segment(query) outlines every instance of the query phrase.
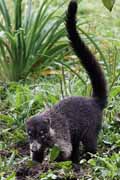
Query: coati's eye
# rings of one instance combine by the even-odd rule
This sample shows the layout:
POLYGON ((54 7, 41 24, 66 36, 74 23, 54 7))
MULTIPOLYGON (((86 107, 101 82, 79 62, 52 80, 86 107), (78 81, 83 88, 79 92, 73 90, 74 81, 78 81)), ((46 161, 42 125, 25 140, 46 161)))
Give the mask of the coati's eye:
POLYGON ((28 136, 31 137, 32 137, 32 131, 30 129, 28 132, 28 136))
POLYGON ((40 132, 41 137, 44 133, 44 131, 42 129, 40 132))
POLYGON ((42 130, 39 132, 39 137, 43 140, 47 138, 47 133, 42 130))
POLYGON ((44 139, 45 137, 45 135, 42 135, 41 138, 44 139))

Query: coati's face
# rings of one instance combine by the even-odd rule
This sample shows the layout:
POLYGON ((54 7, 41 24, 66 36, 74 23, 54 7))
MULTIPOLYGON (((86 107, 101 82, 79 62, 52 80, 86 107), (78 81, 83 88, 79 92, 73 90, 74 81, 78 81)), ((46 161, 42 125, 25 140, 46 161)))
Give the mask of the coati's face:
POLYGON ((30 151, 33 152, 37 152, 46 147, 47 146, 48 146, 49 139, 50 135, 50 123, 48 119, 44 119, 39 115, 38 115, 31 117, 27 122, 27 131, 29 139, 30 145, 30 151))

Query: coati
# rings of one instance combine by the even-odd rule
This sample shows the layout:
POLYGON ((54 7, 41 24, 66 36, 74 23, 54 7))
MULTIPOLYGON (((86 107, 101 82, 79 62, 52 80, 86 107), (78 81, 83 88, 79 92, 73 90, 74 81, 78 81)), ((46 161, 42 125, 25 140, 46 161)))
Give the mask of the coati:
POLYGON ((62 100, 51 108, 42 113, 36 115, 30 118, 27 122, 27 130, 30 140, 30 148, 32 159, 36 161, 42 162, 44 157, 44 152, 46 148, 51 147, 55 145, 59 147, 61 153, 58 158, 58 160, 71 160, 75 162, 79 159, 79 145, 81 141, 86 152, 96 153, 97 139, 99 132, 101 128, 102 118, 102 112, 105 107, 107 103, 107 87, 103 72, 102 72, 101 68, 98 63, 94 56, 89 49, 85 44, 79 35, 76 29, 76 22, 77 2, 74 0, 72 0, 69 4, 66 16, 66 27, 69 41, 75 53, 79 58, 81 63, 85 69, 89 76, 92 84, 93 89, 93 93, 92 97, 74 97, 74 96, 66 98, 62 100))

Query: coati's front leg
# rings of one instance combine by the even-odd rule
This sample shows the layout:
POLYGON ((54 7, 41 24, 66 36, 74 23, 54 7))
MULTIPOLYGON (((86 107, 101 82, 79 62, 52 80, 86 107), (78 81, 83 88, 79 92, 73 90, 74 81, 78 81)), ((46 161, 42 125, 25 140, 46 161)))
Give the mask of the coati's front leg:
POLYGON ((42 150, 38 150, 40 151, 32 151, 34 152, 30 151, 30 154, 32 161, 39 162, 41 163, 43 161, 44 157, 44 151, 42 150))
POLYGON ((33 141, 33 143, 30 143, 30 154, 32 161, 41 162, 42 162, 44 158, 44 154, 45 148, 42 146, 41 148, 40 145, 37 141, 33 141))

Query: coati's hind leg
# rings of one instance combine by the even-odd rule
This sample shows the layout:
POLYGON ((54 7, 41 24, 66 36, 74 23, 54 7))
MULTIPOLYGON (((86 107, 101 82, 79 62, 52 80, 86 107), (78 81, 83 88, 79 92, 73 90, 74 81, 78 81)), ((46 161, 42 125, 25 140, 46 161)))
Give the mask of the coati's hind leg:
POLYGON ((72 150, 71 159, 73 163, 78 163, 79 162, 80 152, 80 147, 79 149, 80 144, 79 141, 77 142, 74 141, 72 144, 72 150))
MULTIPOLYGON (((94 132, 90 133, 87 133, 82 141, 82 142, 84 146, 84 152, 86 153, 90 153, 95 154, 97 149, 97 137, 96 133, 92 133, 94 132)), ((90 154, 86 154, 85 158, 86 156, 86 159, 90 159, 91 155, 90 157, 90 154)))

